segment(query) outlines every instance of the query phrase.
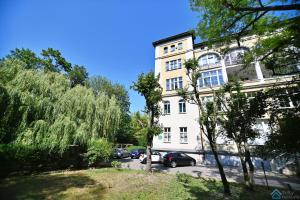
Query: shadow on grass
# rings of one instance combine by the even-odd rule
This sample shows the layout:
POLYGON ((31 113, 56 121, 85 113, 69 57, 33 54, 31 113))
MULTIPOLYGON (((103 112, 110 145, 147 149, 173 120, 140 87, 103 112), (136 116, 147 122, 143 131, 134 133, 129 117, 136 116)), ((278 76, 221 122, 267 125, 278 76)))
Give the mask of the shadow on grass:
POLYGON ((65 197, 71 195, 76 198, 84 197, 86 195, 100 199, 104 192, 105 187, 94 181, 94 180, 83 174, 77 173, 79 174, 62 174, 48 175, 26 176, 22 176, 9 178, 5 179, 0 182, 0 199, 60 199, 65 197))

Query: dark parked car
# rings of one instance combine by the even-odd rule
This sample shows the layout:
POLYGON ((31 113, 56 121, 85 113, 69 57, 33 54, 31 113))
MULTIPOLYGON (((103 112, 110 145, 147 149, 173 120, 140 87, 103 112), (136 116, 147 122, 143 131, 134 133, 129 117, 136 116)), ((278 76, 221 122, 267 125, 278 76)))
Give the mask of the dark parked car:
POLYGON ((184 153, 178 152, 171 152, 164 155, 163 160, 163 164, 166 166, 170 166, 174 168, 177 166, 195 166, 196 162, 197 161, 193 158, 189 156, 184 153))
POLYGON ((134 158, 139 158, 141 154, 145 154, 145 149, 133 149, 131 152, 131 156, 132 160, 134 158))
POLYGON ((130 153, 126 150, 122 148, 116 148, 113 155, 114 158, 123 158, 131 156, 130 155, 130 153))

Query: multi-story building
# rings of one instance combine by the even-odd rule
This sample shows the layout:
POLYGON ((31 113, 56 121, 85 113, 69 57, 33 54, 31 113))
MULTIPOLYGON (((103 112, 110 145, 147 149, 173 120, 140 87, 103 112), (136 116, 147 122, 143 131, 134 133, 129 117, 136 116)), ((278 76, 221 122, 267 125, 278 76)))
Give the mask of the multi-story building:
MULTIPOLYGON (((155 137, 153 141, 153 149, 163 152, 172 151, 180 151, 188 153, 199 161, 201 160, 203 151, 201 143, 202 137, 204 140, 204 149, 210 149, 205 137, 201 134, 198 122, 198 109, 196 105, 185 101, 178 95, 176 90, 190 85, 187 75, 187 72, 183 65, 184 61, 190 59, 194 58, 198 59, 200 69, 202 70, 202 75, 198 82, 199 90, 204 101, 209 101, 212 97, 212 88, 216 89, 237 76, 242 82, 244 90, 249 98, 257 91, 271 86, 275 83, 284 83, 292 78, 289 76, 274 77, 270 71, 266 70, 260 62, 256 61, 249 67, 243 69, 242 60, 243 54, 251 48, 255 43, 257 39, 254 35, 243 38, 239 48, 236 43, 223 45, 218 43, 209 47, 206 42, 194 44, 195 37, 192 33, 186 32, 153 42, 155 50, 155 73, 160 75, 160 84, 163 89, 163 101, 161 105, 163 115, 159 118, 159 122, 163 127, 163 133, 155 137)), ((232 153, 236 152, 235 147, 232 142, 220 139, 218 142, 219 150, 232 153)), ((256 128, 267 135, 269 129, 267 119, 264 118, 257 121, 256 128)), ((263 144, 265 139, 261 138, 254 141, 252 145, 263 144)), ((293 106, 289 104, 285 106, 293 106)))

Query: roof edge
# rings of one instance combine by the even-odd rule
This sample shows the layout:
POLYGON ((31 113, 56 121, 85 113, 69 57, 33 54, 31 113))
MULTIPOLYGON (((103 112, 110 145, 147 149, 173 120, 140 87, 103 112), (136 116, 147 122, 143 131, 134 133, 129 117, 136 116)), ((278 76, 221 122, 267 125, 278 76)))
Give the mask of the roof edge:
POLYGON ((175 35, 162 39, 158 40, 153 42, 152 44, 154 47, 160 44, 171 41, 173 40, 182 38, 188 36, 192 36, 193 40, 195 39, 195 35, 194 31, 189 31, 185 32, 175 35))

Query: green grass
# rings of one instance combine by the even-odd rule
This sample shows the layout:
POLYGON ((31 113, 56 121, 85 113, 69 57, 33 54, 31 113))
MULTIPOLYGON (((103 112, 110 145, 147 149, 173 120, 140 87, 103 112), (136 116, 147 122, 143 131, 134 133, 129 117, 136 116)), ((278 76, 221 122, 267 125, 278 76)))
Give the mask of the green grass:
POLYGON ((249 192, 243 189, 243 185, 231 183, 232 193, 232 197, 224 197, 222 193, 222 185, 219 181, 191 178, 190 176, 187 183, 183 183, 178 181, 175 175, 171 175, 159 173, 148 174, 142 171, 119 169, 110 169, 95 169, 75 171, 71 171, 47 173, 37 175, 25 176, 11 177, 0 181, 0 199, 95 199, 130 200, 134 199, 151 200, 155 200, 208 199, 253 199, 257 200, 262 199, 271 199, 270 191, 263 187, 256 186, 255 192, 249 192))

